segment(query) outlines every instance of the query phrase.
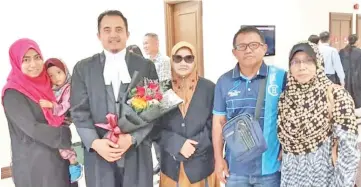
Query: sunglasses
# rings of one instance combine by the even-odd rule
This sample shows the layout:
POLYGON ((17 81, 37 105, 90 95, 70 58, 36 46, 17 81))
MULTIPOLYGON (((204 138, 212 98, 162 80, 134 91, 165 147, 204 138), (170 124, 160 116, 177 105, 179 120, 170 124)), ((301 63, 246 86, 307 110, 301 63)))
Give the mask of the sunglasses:
POLYGON ((187 55, 183 57, 180 55, 173 55, 172 58, 175 63, 179 63, 182 62, 183 59, 186 63, 190 63, 189 64, 194 62, 194 58, 196 58, 192 55, 187 55))

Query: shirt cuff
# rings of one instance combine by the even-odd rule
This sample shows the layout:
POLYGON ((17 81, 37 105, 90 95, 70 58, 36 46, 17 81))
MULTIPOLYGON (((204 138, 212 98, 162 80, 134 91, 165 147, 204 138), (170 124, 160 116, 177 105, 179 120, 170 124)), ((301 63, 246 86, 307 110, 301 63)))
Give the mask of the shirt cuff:
POLYGON ((211 112, 215 115, 217 115, 226 116, 226 112, 221 112, 214 110, 211 112))

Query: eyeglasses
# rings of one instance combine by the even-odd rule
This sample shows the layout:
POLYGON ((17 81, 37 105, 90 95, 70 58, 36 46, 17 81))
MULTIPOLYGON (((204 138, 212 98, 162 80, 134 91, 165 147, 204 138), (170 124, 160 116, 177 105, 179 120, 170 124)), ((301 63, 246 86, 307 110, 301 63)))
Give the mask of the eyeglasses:
POLYGON ((251 50, 255 50, 259 48, 259 47, 264 45, 263 43, 257 42, 253 42, 246 44, 242 43, 235 46, 235 49, 238 51, 245 51, 247 48, 248 46, 251 50))
POLYGON ((194 57, 195 59, 194 55, 187 55, 183 57, 184 56, 178 55, 173 55, 172 58, 175 63, 179 63, 182 62, 183 59, 186 63, 190 63, 189 64, 194 62, 194 57))
POLYGON ((296 65, 300 65, 302 63, 308 65, 310 65, 315 64, 314 60, 312 58, 308 58, 303 60, 297 59, 295 59, 291 60, 290 64, 292 65, 290 66, 296 65))

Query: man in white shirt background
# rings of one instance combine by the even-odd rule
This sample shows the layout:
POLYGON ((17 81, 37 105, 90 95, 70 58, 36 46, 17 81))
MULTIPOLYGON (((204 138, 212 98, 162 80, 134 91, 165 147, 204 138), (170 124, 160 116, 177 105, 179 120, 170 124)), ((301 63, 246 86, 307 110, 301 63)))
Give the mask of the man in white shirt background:
MULTIPOLYGON (((148 57, 154 64, 159 78, 159 81, 170 80, 171 78, 171 71, 170 58, 167 56, 163 56, 159 51, 159 42, 158 35, 154 33, 148 33, 144 35, 143 46, 145 52, 148 57)), ((154 148, 156 155, 156 156, 158 163, 153 169, 153 174, 158 174, 160 171, 160 160, 161 162, 160 154, 160 150, 159 145, 154 142, 153 143, 154 148)))
POLYGON ((146 33, 144 37, 143 44, 144 50, 149 59, 154 62, 158 76, 160 81, 168 80, 171 79, 171 73, 170 58, 167 56, 161 54, 159 50, 159 42, 158 35, 154 33, 146 33))
POLYGON ((329 43, 330 41, 330 33, 326 31, 321 33, 320 34, 320 40, 319 49, 324 59, 325 68, 325 72, 327 76, 331 81, 335 83, 340 84, 343 86, 345 85, 345 74, 341 62, 339 54, 336 48, 331 47, 329 43))

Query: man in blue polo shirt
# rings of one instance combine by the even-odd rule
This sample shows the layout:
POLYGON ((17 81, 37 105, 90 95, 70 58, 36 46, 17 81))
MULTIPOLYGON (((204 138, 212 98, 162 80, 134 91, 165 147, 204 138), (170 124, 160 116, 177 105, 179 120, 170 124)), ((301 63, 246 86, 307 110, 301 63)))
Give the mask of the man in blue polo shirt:
POLYGON ((278 157, 280 150, 280 145, 277 136, 277 108, 279 96, 283 89, 285 81, 285 71, 275 67, 266 65, 262 60, 267 50, 264 37, 260 31, 254 27, 243 27, 235 35, 233 41, 233 54, 238 61, 237 65, 231 70, 221 76, 216 85, 214 102, 213 119, 213 131, 212 133, 215 158, 216 162, 215 171, 219 180, 226 184, 226 187, 256 187, 260 186, 275 187, 280 187, 280 175, 279 170, 280 164, 278 157), (254 116, 261 78, 266 80, 265 98, 261 109, 259 122, 267 145, 267 150, 260 156, 248 162, 239 163, 233 156, 226 144, 225 153, 225 158, 223 158, 223 151, 224 143, 222 133, 223 125, 229 120, 241 113, 248 113, 254 116))

